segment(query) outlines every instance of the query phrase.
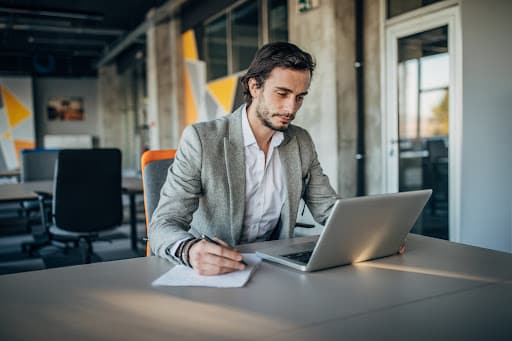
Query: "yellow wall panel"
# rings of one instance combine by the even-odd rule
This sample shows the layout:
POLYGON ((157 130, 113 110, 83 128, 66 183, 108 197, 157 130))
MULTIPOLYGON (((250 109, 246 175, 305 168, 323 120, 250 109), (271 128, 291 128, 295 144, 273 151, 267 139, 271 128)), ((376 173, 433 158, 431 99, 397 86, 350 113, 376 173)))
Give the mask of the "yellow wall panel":
POLYGON ((238 76, 233 76, 224 78, 211 82, 207 84, 208 89, 212 95, 222 107, 226 113, 230 113, 233 105, 235 94, 237 84, 238 76))
POLYGON ((184 75, 184 94, 185 104, 185 125, 188 125, 197 122, 198 117, 197 108, 194 98, 193 93, 192 87, 188 72, 189 71, 185 70, 184 75))
POLYGON ((194 32, 193 30, 189 30, 182 34, 183 50, 183 57, 184 59, 193 60, 198 60, 198 55, 196 42, 194 32))
POLYGON ((31 116, 31 112, 17 99, 15 95, 11 93, 8 89, 2 86, 0 87, 6 112, 10 127, 14 127, 21 122, 26 119, 27 119, 31 116))

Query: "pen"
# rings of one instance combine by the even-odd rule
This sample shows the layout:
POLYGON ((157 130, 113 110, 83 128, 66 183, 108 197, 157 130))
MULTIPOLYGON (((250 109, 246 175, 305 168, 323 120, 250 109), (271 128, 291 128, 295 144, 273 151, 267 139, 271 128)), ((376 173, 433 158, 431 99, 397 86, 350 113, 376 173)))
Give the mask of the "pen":
MULTIPOLYGON (((202 234, 202 239, 203 239, 214 244, 222 246, 222 244, 212 239, 206 235, 204 234, 202 234)), ((246 266, 247 266, 247 263, 242 259, 240 262, 246 266)))

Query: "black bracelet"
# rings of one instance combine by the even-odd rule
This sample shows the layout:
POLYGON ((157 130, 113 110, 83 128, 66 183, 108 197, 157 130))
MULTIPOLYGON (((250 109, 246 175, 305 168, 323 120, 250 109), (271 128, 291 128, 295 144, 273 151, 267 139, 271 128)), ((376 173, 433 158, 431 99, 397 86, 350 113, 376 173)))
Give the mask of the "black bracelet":
POLYGON ((190 265, 187 260, 188 256, 188 245, 191 241, 192 240, 187 240, 183 249, 182 258, 183 264, 188 267, 190 267, 190 265))
POLYGON ((175 255, 177 259, 178 259, 180 264, 183 265, 183 262, 181 257, 184 244, 184 242, 181 242, 176 251, 176 253, 175 255))
POLYGON ((202 239, 197 238, 191 241, 190 241, 189 245, 185 252, 185 262, 188 267, 193 268, 190 262, 190 251, 193 245, 194 245, 202 240, 202 239))
POLYGON ((184 249, 186 245, 189 241, 193 240, 195 238, 189 238, 180 243, 180 244, 177 251, 177 257, 179 260, 181 265, 186 265, 184 261, 183 254, 184 249))

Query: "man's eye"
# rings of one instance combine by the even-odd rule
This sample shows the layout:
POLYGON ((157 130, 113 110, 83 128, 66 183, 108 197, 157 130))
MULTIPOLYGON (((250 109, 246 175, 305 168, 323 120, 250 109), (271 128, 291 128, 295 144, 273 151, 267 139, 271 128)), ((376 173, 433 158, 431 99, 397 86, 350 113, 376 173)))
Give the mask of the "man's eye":
POLYGON ((298 102, 302 102, 304 98, 303 96, 300 96, 296 98, 297 103, 298 102))
POLYGON ((277 94, 282 97, 284 97, 288 94, 283 92, 282 92, 278 92, 277 94))

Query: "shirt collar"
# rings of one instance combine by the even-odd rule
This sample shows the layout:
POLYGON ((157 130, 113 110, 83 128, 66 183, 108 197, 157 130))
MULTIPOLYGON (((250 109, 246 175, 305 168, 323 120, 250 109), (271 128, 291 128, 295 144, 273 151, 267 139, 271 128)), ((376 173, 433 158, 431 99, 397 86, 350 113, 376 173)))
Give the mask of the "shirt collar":
MULTIPOLYGON (((257 143, 252 129, 249 124, 246 110, 247 106, 245 104, 242 110, 242 136, 243 134, 244 147, 246 147, 257 143)), ((272 137, 270 147, 274 148, 280 145, 284 138, 283 132, 275 131, 272 137)))

